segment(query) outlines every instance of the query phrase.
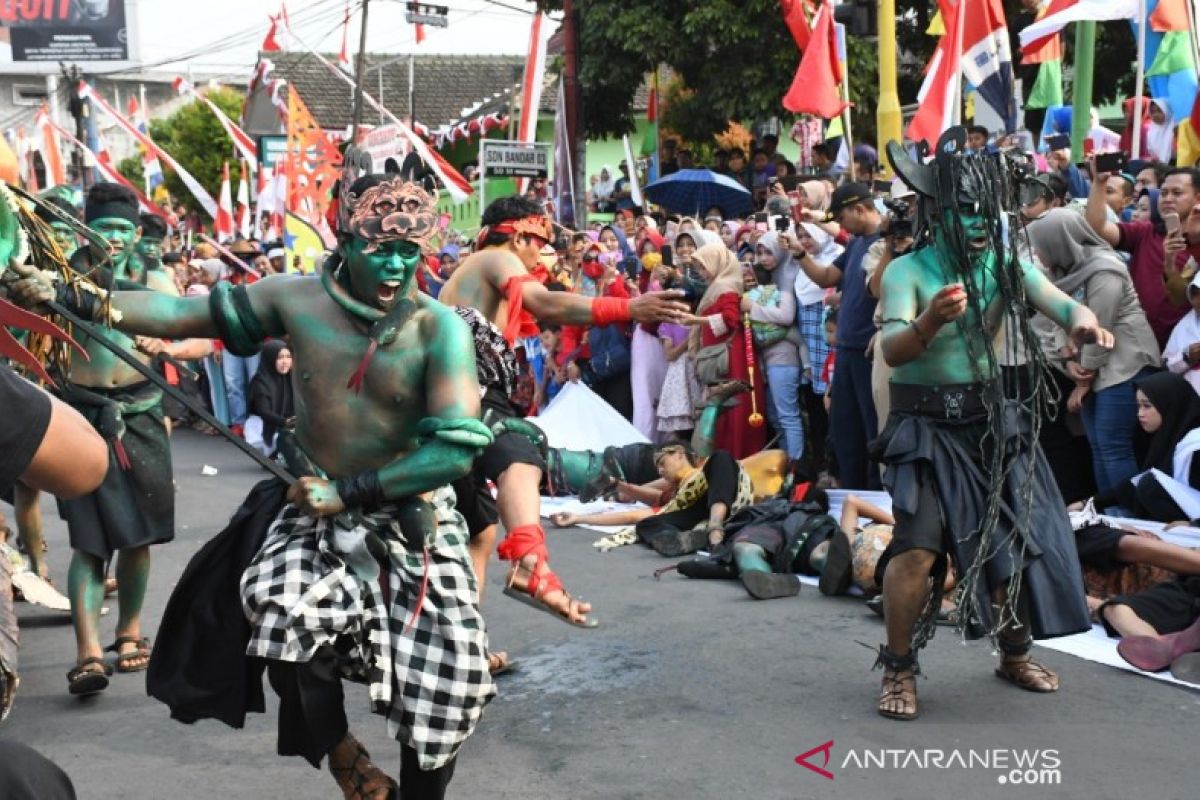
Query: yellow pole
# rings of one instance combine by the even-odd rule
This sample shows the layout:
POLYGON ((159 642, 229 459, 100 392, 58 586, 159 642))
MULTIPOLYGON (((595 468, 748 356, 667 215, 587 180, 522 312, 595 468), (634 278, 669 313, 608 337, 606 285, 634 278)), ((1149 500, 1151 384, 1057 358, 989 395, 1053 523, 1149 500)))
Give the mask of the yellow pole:
POLYGON ((902 113, 897 86, 896 33, 895 18, 895 0, 878 0, 877 12, 879 60, 879 94, 877 110, 877 139, 881 171, 890 177, 891 169, 884 155, 886 145, 891 139, 902 143, 902 113))

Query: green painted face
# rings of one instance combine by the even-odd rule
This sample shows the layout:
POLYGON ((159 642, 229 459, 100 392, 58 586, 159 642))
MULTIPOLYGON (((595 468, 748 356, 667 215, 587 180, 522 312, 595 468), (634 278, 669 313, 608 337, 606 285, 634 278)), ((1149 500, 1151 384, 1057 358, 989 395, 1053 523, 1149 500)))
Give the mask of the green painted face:
POLYGON ((421 257, 420 247, 414 243, 406 241, 393 241, 378 243, 372 252, 364 252, 369 243, 361 238, 354 237, 340 247, 349 276, 351 293, 360 301, 387 311, 399 299, 409 294, 421 257))
POLYGON ((143 235, 138 241, 136 247, 136 252, 149 267, 156 267, 161 264, 162 250, 162 239, 143 235))
POLYGON ((140 237, 141 231, 140 227, 123 218, 101 217, 92 221, 89 225, 94 231, 107 241, 112 251, 111 255, 114 272, 118 277, 125 277, 128 271, 129 259, 140 237))
POLYGON ((69 259, 72 254, 78 247, 78 241, 73 228, 68 224, 61 222, 50 222, 49 225, 54 240, 62 251, 65 257, 69 259))

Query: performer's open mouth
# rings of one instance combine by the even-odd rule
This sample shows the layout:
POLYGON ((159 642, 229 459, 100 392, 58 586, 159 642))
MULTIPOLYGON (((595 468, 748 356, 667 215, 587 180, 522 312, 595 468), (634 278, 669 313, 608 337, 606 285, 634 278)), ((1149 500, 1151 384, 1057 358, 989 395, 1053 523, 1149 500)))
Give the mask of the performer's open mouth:
POLYGON ((390 280, 381 282, 378 289, 377 294, 379 300, 382 305, 390 305, 395 299, 402 283, 397 280, 390 280))

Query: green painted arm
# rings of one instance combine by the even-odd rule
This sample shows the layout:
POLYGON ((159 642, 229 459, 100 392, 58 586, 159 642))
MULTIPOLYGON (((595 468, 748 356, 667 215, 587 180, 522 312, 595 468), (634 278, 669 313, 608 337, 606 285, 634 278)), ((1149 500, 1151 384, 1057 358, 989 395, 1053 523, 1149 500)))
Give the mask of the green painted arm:
MULTIPOLYGON (((209 299, 205 297, 176 297, 161 292, 145 291, 117 291, 112 294, 112 307, 120 313, 121 318, 113 326, 126 333, 177 339, 197 337, 206 338, 218 338, 219 332, 209 310, 209 299)), ((263 279, 247 287, 247 293, 253 308, 270 336, 282 336, 285 332, 279 318, 276 302, 295 281, 315 279, 289 275, 281 275, 263 279)))
POLYGON ((1027 299, 1035 308, 1060 327, 1069 331, 1083 319, 1088 319, 1093 316, 1087 308, 1077 303, 1059 289, 1040 271, 1028 263, 1023 263, 1023 277, 1027 299))

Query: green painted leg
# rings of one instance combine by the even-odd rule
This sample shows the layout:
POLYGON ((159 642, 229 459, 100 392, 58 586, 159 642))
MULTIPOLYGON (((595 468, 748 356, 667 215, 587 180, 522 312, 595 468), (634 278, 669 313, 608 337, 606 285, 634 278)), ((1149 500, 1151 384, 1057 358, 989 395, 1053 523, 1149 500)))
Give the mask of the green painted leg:
POLYGON ((44 543, 38 491, 17 483, 14 487, 14 514, 20 537, 30 560, 31 571, 43 578, 48 578, 48 567, 45 560, 44 543))
POLYGON ((77 640, 78 658, 99 657, 102 653, 99 641, 98 627, 101 608, 104 597, 104 562, 95 556, 76 550, 73 554, 68 573, 68 593, 71 604, 72 620, 77 640))
POLYGON ((603 464, 602 454, 590 451, 578 451, 555 448, 550 451, 550 463, 558 468, 554 471, 560 480, 565 480, 567 486, 577 491, 599 475, 603 464))
POLYGON ((692 440, 692 449, 696 457, 701 459, 709 457, 713 453, 718 419, 724 410, 721 404, 708 405, 703 409, 694 429, 692 440))
POLYGON ((118 588, 119 616, 116 632, 118 636, 127 635, 140 635, 140 617, 148 583, 151 559, 149 546, 135 548, 119 551, 117 560, 116 575, 118 588))
POLYGON ((747 542, 737 542, 734 546, 734 555, 739 574, 743 575, 748 572, 757 571, 770 573, 772 569, 765 557, 765 551, 761 546, 747 542))

